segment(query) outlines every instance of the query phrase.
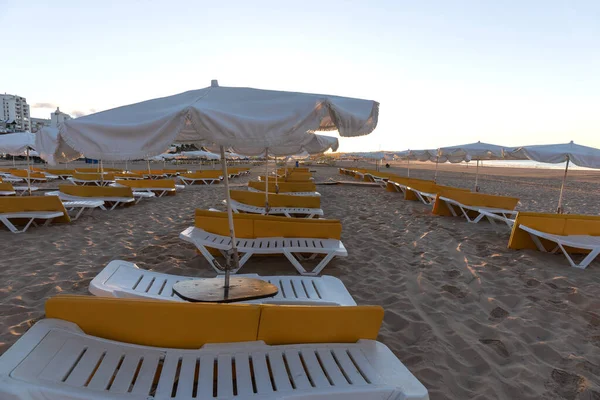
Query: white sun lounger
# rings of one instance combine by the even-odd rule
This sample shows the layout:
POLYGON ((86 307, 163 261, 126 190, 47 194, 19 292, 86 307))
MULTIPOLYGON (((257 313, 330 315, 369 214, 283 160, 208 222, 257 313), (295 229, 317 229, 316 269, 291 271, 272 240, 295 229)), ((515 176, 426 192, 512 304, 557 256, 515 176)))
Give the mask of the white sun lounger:
POLYGON ((58 196, 63 202, 67 201, 102 201, 104 204, 98 207, 102 210, 113 210, 119 205, 134 202, 137 200, 133 197, 86 197, 74 196, 63 193, 59 191, 54 191, 52 192, 48 192, 44 195, 51 196, 58 196), (110 207, 107 203, 113 204, 110 207))
POLYGON ((380 186, 385 188, 388 180, 390 178, 377 176, 369 173, 370 174, 366 174, 363 176, 370 176, 373 180, 374 182, 379 184, 380 186))
MULTIPOLYGON (((168 193, 176 192, 178 190, 183 190, 185 187, 185 185, 175 185, 175 188, 169 188, 159 187, 155 188, 151 187, 132 187, 132 190, 134 190, 134 197, 136 192, 145 192, 153 194, 157 197, 162 197, 168 193)), ((121 185, 117 183, 114 183, 109 186, 114 187, 126 187, 126 185, 121 185)), ((148 196, 151 197, 153 196, 148 196)))
MULTIPOLYGON (((146 298, 159 300, 184 301, 172 291, 172 286, 179 281, 199 278, 166 274, 140 269, 136 264, 120 260, 113 260, 90 282, 89 289, 90 293, 102 297, 135 298, 146 298)), ((250 277, 267 281, 277 286, 279 291, 276 296, 269 298, 249 301, 249 303, 280 304, 311 305, 332 305, 349 306, 357 305, 341 280, 332 276, 311 277, 297 276, 260 276, 256 274, 241 274, 236 276, 250 277)))
POLYGON ((103 186, 107 186, 115 182, 115 181, 111 179, 99 180, 83 180, 71 177, 68 177, 67 180, 76 185, 90 185, 103 186))
POLYGON ((514 224, 516 216, 518 213, 518 211, 510 210, 495 209, 491 209, 479 208, 478 212, 482 215, 486 217, 491 224, 495 225, 497 221, 504 222, 511 230, 514 224))
MULTIPOLYGON (((288 259, 301 275, 313 276, 318 275, 325 266, 336 256, 344 257, 349 255, 341 240, 331 239, 297 238, 270 238, 244 239, 236 238, 236 245, 239 253, 244 255, 239 259, 239 268, 230 271, 236 274, 253 254, 283 254, 288 259), (326 255, 312 271, 307 271, 298 260, 314 260, 319 253, 326 255), (311 254, 309 258, 304 258, 301 254, 311 254)), ((207 232, 202 229, 194 227, 189 227, 180 234, 180 238, 195 245, 211 265, 216 272, 220 274, 224 273, 206 247, 216 248, 223 253, 231 248, 231 240, 229 236, 223 236, 207 232)))
MULTIPOLYGON (((306 218, 312 218, 316 216, 324 216, 323 209, 292 207, 270 207, 268 215, 284 215, 289 218, 296 216, 300 216, 306 218)), ((237 213, 242 212, 265 215, 267 214, 265 207, 261 207, 249 205, 233 200, 231 200, 231 206, 233 211, 237 213)), ((222 203, 226 204, 225 199, 222 203)))
MULTIPOLYGON (((321 194, 318 192, 281 192, 278 194, 281 194, 293 196, 319 196, 320 198, 321 194)), ((248 190, 254 192, 258 192, 263 193, 264 191, 259 190, 252 187, 248 187, 248 190)))
MULTIPOLYGON (((2 179, 8 182, 23 181, 27 182, 27 177, 21 177, 10 175, 6 176, 8 177, 2 179)), ((47 176, 43 178, 39 177, 30 177, 30 182, 35 182, 42 183, 46 182, 50 179, 52 179, 48 176, 47 176)))
POLYGON ((147 191, 143 189, 138 191, 136 187, 136 190, 132 192, 135 199, 135 204, 137 204, 143 199, 153 198, 156 197, 155 193, 151 191, 147 191))
POLYGON ((77 220, 83 212, 83 211, 87 209, 92 210, 96 208, 100 208, 104 206, 104 201, 98 200, 89 200, 85 201, 63 201, 63 205, 68 212, 76 211, 74 217, 71 213, 71 220, 77 220))
POLYGON ((24 180, 22 178, 13 176, 7 173, 0 173, 0 177, 1 176, 3 181, 6 182, 10 183, 19 182, 23 182, 24 180))
POLYGON ((199 349, 183 350, 135 345, 103 339, 85 334, 76 324, 57 319, 45 319, 38 322, 0 357, 0 398, 8 400, 109 400, 218 399, 222 400, 245 399, 270 400, 280 399, 307 400, 329 399, 336 400, 388 400, 393 399, 428 400, 427 390, 385 345, 373 340, 360 340, 354 343, 320 344, 267 345, 261 341, 236 343, 208 344, 199 349))
POLYGON ((197 182, 201 182, 205 185, 211 185, 219 183, 221 180, 221 178, 207 178, 209 177, 201 178, 192 178, 186 177, 179 175, 178 177, 186 186, 195 184, 197 182))
POLYGON ((24 211, 22 212, 0 213, 0 220, 12 233, 24 233, 31 225, 38 226, 36 221, 44 220, 43 226, 47 226, 56 218, 62 217, 65 213, 58 211, 24 211), (25 226, 20 231, 11 221, 11 219, 27 219, 29 220, 25 226))
POLYGON ((412 191, 415 195, 423 204, 433 206, 435 202, 436 201, 437 193, 431 193, 417 190, 413 188, 406 186, 406 190, 412 191))
POLYGON ((452 199, 440 196, 439 200, 445 202, 453 216, 464 216, 469 223, 478 223, 485 217, 490 214, 495 214, 508 220, 508 216, 515 216, 518 212, 514 210, 475 206, 469 206, 452 199), (476 218, 469 217, 469 210, 477 213, 476 218), (485 214, 480 211, 486 211, 486 214, 485 214))
MULTIPOLYGON (((17 195, 22 196, 26 193, 28 193, 29 189, 27 186, 13 186, 14 191, 0 191, 0 196, 8 196, 17 195)), ((33 187, 33 186, 30 188, 32 192, 37 191, 40 189, 37 187, 33 187)))
POLYGON ((554 254, 560 249, 572 267, 584 269, 600 254, 600 236, 580 235, 560 235, 552 234, 536 230, 523 225, 519 225, 518 228, 528 232, 531 238, 539 250, 543 252, 547 252, 540 240, 540 238, 553 242, 557 245, 550 253, 554 254), (579 264, 575 263, 570 254, 566 251, 565 247, 588 250, 590 251, 579 264))

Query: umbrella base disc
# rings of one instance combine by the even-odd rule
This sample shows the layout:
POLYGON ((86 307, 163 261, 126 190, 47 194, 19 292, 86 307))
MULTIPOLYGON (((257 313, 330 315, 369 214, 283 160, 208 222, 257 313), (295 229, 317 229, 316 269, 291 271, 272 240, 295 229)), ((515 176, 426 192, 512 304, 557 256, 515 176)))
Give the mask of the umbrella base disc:
POLYGON ((275 296, 278 292, 278 287, 266 281, 254 278, 240 277, 230 277, 230 285, 228 289, 224 288, 224 277, 217 277, 215 278, 197 279, 181 281, 173 285, 173 292, 186 301, 195 302, 207 302, 226 303, 251 300, 275 296))

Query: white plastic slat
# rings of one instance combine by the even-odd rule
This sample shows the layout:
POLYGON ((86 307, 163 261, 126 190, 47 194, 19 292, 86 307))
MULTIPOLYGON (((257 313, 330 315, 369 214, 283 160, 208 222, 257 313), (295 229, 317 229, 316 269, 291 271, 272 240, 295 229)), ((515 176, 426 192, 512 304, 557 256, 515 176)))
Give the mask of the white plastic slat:
POLYGON ((39 377, 42 379, 52 381, 63 381, 72 370, 76 362, 80 361, 80 358, 85 350, 85 347, 83 341, 76 339, 70 339, 62 346, 60 350, 42 372, 39 377))
POLYGON ((301 390, 311 388, 312 386, 307 376, 299 356, 299 352, 296 350, 286 350, 284 352, 286 361, 290 371, 291 378, 296 388, 301 390))
POLYGON ((303 284, 302 285, 302 280, 294 279, 295 278, 290 278, 289 280, 291 285, 294 289, 295 297, 301 299, 307 299, 308 297, 303 284))
POLYGON ((349 357, 346 349, 342 348, 334 348, 333 351, 335 357, 340 366, 344 372, 344 374, 353 385, 363 385, 368 384, 352 362, 349 357))
POLYGON ((166 283, 164 278, 159 277, 157 273, 156 275, 154 275, 155 278, 150 288, 147 292, 148 294, 153 295, 158 295, 159 291, 163 288, 164 284, 166 283))
POLYGON ((321 364, 325 371, 328 376, 335 386, 345 386, 350 385, 342 373, 339 367, 335 361, 329 349, 318 349, 317 353, 321 362, 321 364))
POLYGON ((181 370, 179 377, 179 381, 175 398, 180 399, 191 399, 194 393, 195 375, 196 368, 197 362, 197 357, 192 355, 185 355, 182 357, 181 370))
POLYGON ((311 279, 309 281, 308 279, 302 281, 302 285, 307 294, 307 296, 311 299, 320 299, 320 297, 315 289, 315 281, 311 279))
POLYGON ((160 378, 156 392, 156 398, 170 398, 172 393, 174 384, 176 381, 176 374, 179 363, 181 359, 180 355, 176 353, 167 354, 167 355, 164 361, 160 378))
POLYGON ((137 291, 147 292, 150 286, 153 282, 154 278, 151 274, 146 273, 138 284, 135 289, 137 291))
POLYGON ((252 352, 252 362, 254 371, 254 375, 258 394, 268 394, 273 392, 273 389, 271 383, 269 371, 267 367, 265 353, 252 352))
POLYGON ((88 347, 87 350, 79 362, 76 369, 74 369, 65 382, 69 385, 77 387, 80 387, 85 385, 104 354, 104 350, 96 346, 88 347))
POLYGON ((99 367, 95 373, 88 386, 88 388, 96 390, 105 390, 109 386, 110 382, 113 377, 117 367, 123 355, 120 351, 115 350, 109 351, 108 350, 99 367))
POLYGON ((289 279, 283 278, 282 281, 282 286, 285 293, 285 298, 295 298, 296 296, 290 281, 289 279))
POLYGON ((136 353, 131 353, 126 355, 112 384, 110 390, 111 393, 124 393, 128 392, 140 360, 140 354, 136 353))
POLYGON ((213 386, 214 364, 214 356, 210 355, 205 355, 200 358, 200 367, 199 372, 197 398, 203 399, 204 398, 213 398, 213 386))
POLYGON ((160 353, 149 354, 145 353, 143 357, 142 365, 139 372, 137 377, 133 388, 132 393, 140 395, 148 395, 152 387, 156 370, 159 364, 162 354, 160 353))
POLYGON ((316 387, 321 388, 326 387, 330 387, 330 384, 321 367, 316 357, 315 353, 313 349, 307 349, 300 352, 309 375, 312 382, 316 387))
POLYGON ((370 363, 359 348, 350 348, 348 352, 350 356, 354 362, 357 366, 363 376, 367 379, 369 383, 378 383, 380 379, 379 375, 373 368, 370 363))
POLYGON ((283 351, 268 351, 268 357, 275 386, 275 390, 279 392, 284 391, 288 391, 292 390, 292 388, 283 359, 283 351))
POLYGON ((249 355, 246 353, 239 353, 234 356, 235 360, 236 373, 237 391, 239 397, 248 396, 254 394, 254 390, 252 382, 252 378, 249 366, 249 355))
POLYGON ((217 393, 219 397, 229 397, 233 396, 233 389, 232 366, 232 359, 231 355, 219 355, 217 359, 218 368, 217 377, 217 393))

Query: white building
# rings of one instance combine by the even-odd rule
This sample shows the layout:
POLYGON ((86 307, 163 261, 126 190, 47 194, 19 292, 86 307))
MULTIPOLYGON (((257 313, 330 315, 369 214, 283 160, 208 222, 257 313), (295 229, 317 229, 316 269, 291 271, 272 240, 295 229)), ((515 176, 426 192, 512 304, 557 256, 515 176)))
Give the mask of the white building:
POLYGON ((56 111, 52 113, 51 112, 51 117, 50 126, 53 127, 58 127, 58 124, 71 119, 71 116, 67 114, 60 111, 58 107, 57 107, 56 111))
POLYGON ((44 127, 49 127, 50 125, 51 120, 49 119, 38 118, 32 117, 30 120, 31 127, 31 131, 32 133, 36 133, 42 129, 44 127))
POLYGON ((30 131, 31 127, 30 120, 30 108, 24 97, 16 96, 17 95, 0 94, 0 119, 7 127, 10 126, 15 131, 30 131))

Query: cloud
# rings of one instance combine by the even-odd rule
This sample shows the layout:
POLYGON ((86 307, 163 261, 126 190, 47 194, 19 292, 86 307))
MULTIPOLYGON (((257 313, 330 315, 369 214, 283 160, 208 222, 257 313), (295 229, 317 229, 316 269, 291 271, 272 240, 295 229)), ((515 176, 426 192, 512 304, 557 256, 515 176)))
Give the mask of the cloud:
POLYGON ((40 108, 53 109, 57 108, 57 105, 52 103, 36 103, 31 107, 34 108, 40 108))
POLYGON ((70 112, 70 115, 76 118, 84 116, 88 113, 85 112, 80 110, 75 110, 70 112))

